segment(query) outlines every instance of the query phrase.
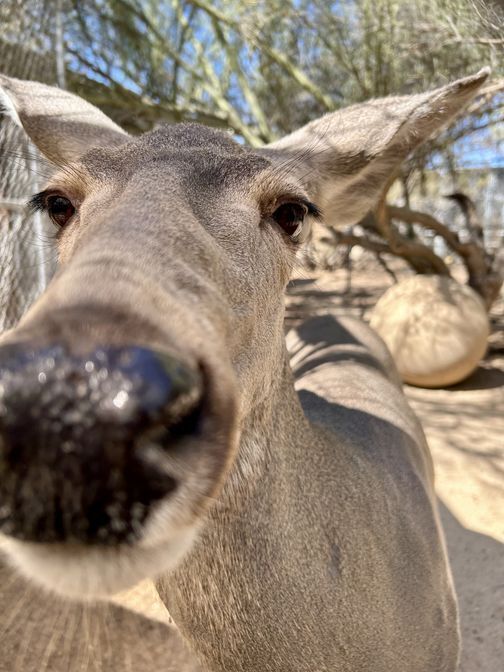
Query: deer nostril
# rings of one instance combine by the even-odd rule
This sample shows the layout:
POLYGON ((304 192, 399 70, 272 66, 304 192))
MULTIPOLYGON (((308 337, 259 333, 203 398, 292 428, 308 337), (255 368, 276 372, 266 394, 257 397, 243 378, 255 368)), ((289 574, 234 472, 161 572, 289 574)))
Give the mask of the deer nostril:
POLYGON ((161 463, 146 460, 142 449, 146 441, 168 451, 180 438, 197 433, 203 394, 203 383, 201 373, 166 354, 139 347, 99 349, 85 357, 67 355, 62 348, 39 351, 10 346, 0 350, 0 506, 8 507, 11 514, 0 518, 0 530, 23 538, 52 541, 71 538, 102 543, 130 538, 133 530, 138 527, 140 509, 146 515, 149 505, 173 491, 177 484, 161 463), (33 495, 39 497, 42 503, 33 508, 33 495))

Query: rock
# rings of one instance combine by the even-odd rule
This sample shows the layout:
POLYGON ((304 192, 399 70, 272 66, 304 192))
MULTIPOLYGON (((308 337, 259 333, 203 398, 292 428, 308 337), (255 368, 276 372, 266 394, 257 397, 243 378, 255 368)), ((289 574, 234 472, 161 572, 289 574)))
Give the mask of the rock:
POLYGON ((391 351, 400 374, 404 382, 421 387, 444 387, 461 381, 471 374, 485 353, 490 330, 489 319, 482 300, 474 290, 447 277, 416 275, 400 282, 385 292, 376 305, 371 316, 371 325, 381 336, 391 351))

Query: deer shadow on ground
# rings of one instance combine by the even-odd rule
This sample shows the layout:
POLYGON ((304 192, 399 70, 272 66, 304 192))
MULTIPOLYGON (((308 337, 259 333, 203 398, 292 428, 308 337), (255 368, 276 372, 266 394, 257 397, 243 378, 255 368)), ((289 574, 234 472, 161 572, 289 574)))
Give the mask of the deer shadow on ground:
POLYGON ((504 562, 504 545, 490 536, 473 531, 463 526, 443 503, 439 501, 441 518, 447 542, 449 556, 459 603, 462 639, 462 652, 459 672, 494 672, 501 668, 504 657, 504 578, 503 574, 504 562))

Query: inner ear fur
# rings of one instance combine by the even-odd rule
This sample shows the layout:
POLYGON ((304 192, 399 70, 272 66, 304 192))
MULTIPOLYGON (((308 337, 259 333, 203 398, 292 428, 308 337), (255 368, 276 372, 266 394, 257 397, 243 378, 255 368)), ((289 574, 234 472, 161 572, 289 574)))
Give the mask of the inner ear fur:
POLYGON ((100 110, 78 96, 63 90, 37 82, 21 80, 0 75, 0 105, 1 111, 11 117, 13 121, 24 129, 32 141, 42 154, 57 165, 64 165, 76 160, 93 146, 116 146, 127 140, 128 136, 124 131, 100 110))
POLYGON ((490 73, 487 67, 474 74, 427 93, 371 100, 323 116, 262 150, 278 165, 278 169, 289 173, 301 181, 308 194, 321 208, 327 221, 342 225, 351 224, 360 220, 375 204, 386 182, 404 159, 418 146, 436 133, 464 108, 475 95, 490 73))

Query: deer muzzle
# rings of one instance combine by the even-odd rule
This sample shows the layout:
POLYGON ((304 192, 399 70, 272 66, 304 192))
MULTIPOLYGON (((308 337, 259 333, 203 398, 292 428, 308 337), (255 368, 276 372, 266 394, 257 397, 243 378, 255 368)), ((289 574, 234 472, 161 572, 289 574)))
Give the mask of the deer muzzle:
POLYGON ((71 541, 85 544, 114 545, 134 542, 141 536, 144 522, 155 503, 174 494, 179 486, 178 478, 163 459, 164 455, 172 457, 201 432, 204 418, 204 384, 202 371, 170 355, 135 346, 98 348, 84 356, 71 354, 62 346, 39 349, 25 344, 6 345, 0 348, 0 532, 19 540, 46 543, 71 541))

